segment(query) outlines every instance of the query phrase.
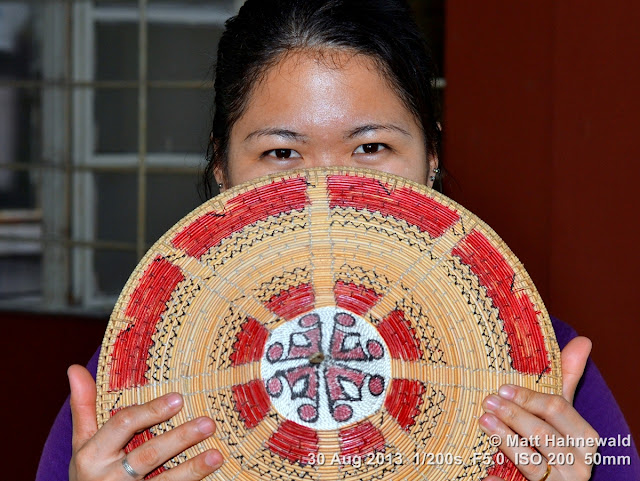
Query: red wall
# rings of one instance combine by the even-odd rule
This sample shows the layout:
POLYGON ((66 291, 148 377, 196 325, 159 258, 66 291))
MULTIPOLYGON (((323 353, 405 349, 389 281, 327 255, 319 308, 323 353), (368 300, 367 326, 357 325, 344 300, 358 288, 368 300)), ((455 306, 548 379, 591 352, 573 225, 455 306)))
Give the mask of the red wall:
POLYGON ((520 258, 536 283, 550 312, 594 340, 593 356, 622 408, 637 440, 640 430, 637 354, 640 350, 640 315, 636 307, 640 266, 639 242, 640 150, 640 2, 560 1, 515 2, 511 1, 467 2, 447 1, 445 71, 447 82, 445 109, 445 159, 451 175, 446 184, 447 193, 488 222, 520 258))

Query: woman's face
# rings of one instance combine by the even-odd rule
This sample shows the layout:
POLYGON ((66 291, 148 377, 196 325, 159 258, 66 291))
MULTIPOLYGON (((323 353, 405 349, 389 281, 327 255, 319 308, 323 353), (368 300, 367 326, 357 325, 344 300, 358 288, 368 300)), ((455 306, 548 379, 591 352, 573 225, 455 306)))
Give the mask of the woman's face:
MULTIPOLYGON (((228 187, 265 175, 291 169, 336 166, 363 167, 395 174, 423 184, 432 185, 428 178, 432 170, 437 167, 437 159, 431 157, 428 163, 423 131, 412 114, 388 84, 371 59, 363 56, 336 52, 323 58, 313 53, 298 53, 287 56, 275 66, 268 70, 251 94, 245 111, 232 128, 229 145, 228 187)), ((216 171, 217 180, 223 179, 221 172, 216 171)))

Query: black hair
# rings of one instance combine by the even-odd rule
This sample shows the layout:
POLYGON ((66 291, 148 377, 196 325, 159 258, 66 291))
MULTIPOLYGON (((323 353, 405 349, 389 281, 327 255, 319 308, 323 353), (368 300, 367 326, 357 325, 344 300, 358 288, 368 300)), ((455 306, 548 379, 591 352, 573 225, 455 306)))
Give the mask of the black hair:
POLYGON ((214 112, 203 182, 205 197, 213 195, 214 169, 220 169, 225 177, 223 181, 228 185, 228 146, 231 129, 243 113, 253 88, 269 68, 277 64, 286 54, 299 50, 312 49, 320 52, 326 49, 344 49, 370 57, 376 63, 406 106, 416 117, 423 129, 428 154, 438 155, 441 141, 435 88, 436 68, 425 40, 414 20, 406 0, 247 0, 236 16, 228 20, 218 46, 214 85, 215 91, 214 112))

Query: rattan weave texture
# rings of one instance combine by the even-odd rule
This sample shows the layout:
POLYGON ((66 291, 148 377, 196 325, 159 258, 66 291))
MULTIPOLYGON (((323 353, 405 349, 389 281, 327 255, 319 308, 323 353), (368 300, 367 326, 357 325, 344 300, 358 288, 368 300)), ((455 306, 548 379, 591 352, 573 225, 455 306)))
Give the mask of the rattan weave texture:
POLYGON ((217 434, 166 463, 155 474, 214 446, 224 454, 226 464, 208 480, 333 480, 344 479, 479 480, 494 472, 506 479, 519 479, 514 465, 494 463, 502 459, 477 424, 483 398, 506 382, 548 393, 561 393, 560 352, 545 308, 526 270, 502 240, 480 219, 440 193, 401 178, 367 170, 336 168, 286 172, 236 187, 203 204, 168 231, 145 255, 128 281, 114 309, 104 339, 98 371, 98 422, 102 425, 118 410, 176 390, 184 395, 185 407, 173 418, 134 437, 127 449, 201 415, 211 416, 217 423, 217 434))

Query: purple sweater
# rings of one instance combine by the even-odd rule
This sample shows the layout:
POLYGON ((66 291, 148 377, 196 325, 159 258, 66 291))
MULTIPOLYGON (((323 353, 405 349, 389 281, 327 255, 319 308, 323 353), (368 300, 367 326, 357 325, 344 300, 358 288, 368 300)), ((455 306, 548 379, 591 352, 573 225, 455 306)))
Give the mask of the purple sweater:
MULTIPOLYGON (((584 375, 578 387, 574 401, 574 407, 596 430, 602 438, 611 438, 619 435, 623 437, 630 434, 629 428, 611 392, 594 363, 589 358, 584 375)), ((72 423, 68 397, 54 423, 44 447, 35 481, 68 481, 68 470, 71 454, 72 423)), ((633 439, 630 447, 605 446, 598 449, 602 456, 629 456, 631 461, 629 465, 604 465, 594 466, 591 481, 640 481, 640 460, 633 439)), ((572 338, 576 337, 576 332, 568 325, 552 317, 553 326, 561 350, 572 338)), ((98 351, 89 362, 87 368, 96 376, 98 351)))

